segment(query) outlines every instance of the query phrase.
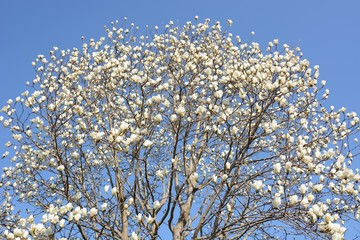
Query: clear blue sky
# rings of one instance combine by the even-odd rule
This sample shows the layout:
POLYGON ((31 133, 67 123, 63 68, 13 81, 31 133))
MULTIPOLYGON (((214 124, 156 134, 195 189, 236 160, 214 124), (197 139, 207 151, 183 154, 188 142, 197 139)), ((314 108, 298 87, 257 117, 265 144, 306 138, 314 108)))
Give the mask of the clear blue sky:
POLYGON ((286 43, 293 47, 299 46, 303 51, 305 58, 309 59, 312 65, 320 65, 320 78, 327 80, 330 95, 329 104, 338 107, 345 106, 349 110, 360 113, 359 95, 360 83, 360 1, 356 0, 341 1, 329 0, 318 1, 310 0, 295 1, 281 0, 274 1, 264 0, 227 0, 220 1, 210 0, 182 0, 174 1, 168 0, 154 1, 86 0, 63 0, 59 1, 39 0, 0 0, 0 106, 4 105, 7 99, 17 97, 25 88, 25 82, 33 79, 35 74, 31 64, 38 54, 48 54, 49 50, 54 46, 64 49, 81 46, 81 36, 88 38, 98 38, 104 34, 103 26, 117 19, 122 20, 125 16, 132 22, 144 29, 145 25, 160 26, 167 24, 171 20, 180 24, 192 19, 196 14, 202 19, 209 18, 214 22, 218 20, 225 25, 228 18, 233 19, 233 26, 230 31, 235 35, 239 35, 244 39, 251 39, 250 31, 256 31, 256 36, 251 38, 265 47, 268 41, 278 37, 281 43, 286 43))

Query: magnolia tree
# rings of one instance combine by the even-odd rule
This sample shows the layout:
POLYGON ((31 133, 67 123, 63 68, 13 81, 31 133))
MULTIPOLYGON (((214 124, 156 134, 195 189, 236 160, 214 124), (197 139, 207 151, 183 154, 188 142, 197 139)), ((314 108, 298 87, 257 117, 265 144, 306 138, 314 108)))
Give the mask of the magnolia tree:
POLYGON ((256 239, 301 237, 321 239, 342 239, 345 235, 344 223, 359 216, 359 172, 350 167, 358 145, 354 134, 359 130, 359 119, 355 112, 347 113, 345 109, 325 108, 323 103, 330 93, 324 87, 326 81, 318 81, 319 71, 318 66, 310 67, 309 61, 303 58, 300 49, 291 49, 286 44, 280 47, 277 38, 270 43, 264 52, 256 42, 243 43, 239 37, 234 37, 217 22, 210 27, 208 19, 201 23, 196 18, 196 23, 188 22, 181 28, 175 27, 171 21, 159 34, 157 27, 143 36, 133 24, 126 30, 117 22, 105 30, 108 36, 82 44, 82 49, 64 50, 53 49, 47 59, 41 54, 33 64, 37 75, 29 85, 29 89, 3 107, 1 121, 12 134, 12 140, 4 145, 9 149, 4 154, 4 166, 1 180, 0 233, 8 239, 170 239, 256 239))

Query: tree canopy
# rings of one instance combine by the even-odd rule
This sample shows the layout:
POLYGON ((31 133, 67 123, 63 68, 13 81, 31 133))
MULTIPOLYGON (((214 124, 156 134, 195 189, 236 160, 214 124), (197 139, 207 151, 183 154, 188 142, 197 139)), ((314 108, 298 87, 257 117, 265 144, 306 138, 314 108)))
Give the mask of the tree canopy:
POLYGON ((325 107, 324 102, 329 96, 325 81, 319 81, 319 66, 312 66, 303 56, 299 48, 293 49, 275 39, 263 50, 257 42, 243 42, 239 36, 235 37, 217 22, 211 26, 208 19, 201 23, 196 17, 195 22, 188 22, 181 28, 171 22, 162 29, 148 29, 145 34, 132 24, 127 28, 118 21, 106 28, 106 37, 84 41, 81 49, 63 50, 54 47, 48 56, 39 55, 33 63, 36 74, 34 80, 28 83, 29 89, 3 107, 0 119, 5 128, 9 129, 13 139, 5 144, 8 149, 3 156, 8 160, 0 181, 0 232, 8 239, 75 239, 166 239, 169 235, 176 239, 263 239, 304 237, 322 239, 343 239, 346 230, 344 222, 359 218, 359 171, 351 167, 352 160, 358 154, 356 134, 359 129, 359 119, 354 111, 349 113, 343 108, 325 107))

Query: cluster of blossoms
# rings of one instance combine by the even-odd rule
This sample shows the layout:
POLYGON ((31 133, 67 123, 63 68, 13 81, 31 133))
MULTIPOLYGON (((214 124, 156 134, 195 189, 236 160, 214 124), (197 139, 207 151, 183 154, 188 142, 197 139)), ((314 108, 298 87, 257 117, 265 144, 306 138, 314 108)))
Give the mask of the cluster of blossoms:
POLYGON ((345 107, 338 110, 325 108, 322 103, 330 94, 325 88, 325 81, 318 82, 319 68, 303 58, 300 49, 291 49, 285 43, 281 48, 277 39, 269 43, 265 53, 256 42, 246 43, 224 30, 218 21, 211 26, 208 19, 200 23, 196 17, 196 23, 188 22, 180 29, 171 22, 165 26, 163 33, 143 36, 133 24, 128 30, 118 26, 118 21, 106 30, 107 36, 84 43, 81 49, 66 50, 52 49, 48 58, 40 54, 33 64, 36 71, 35 79, 28 83, 30 90, 3 106, 0 120, 11 132, 13 140, 4 145, 9 149, 3 155, 12 162, 3 171, 0 182, 0 232, 8 239, 48 238, 69 239, 76 237, 87 239, 154 239, 162 233, 172 234, 174 239, 193 237, 198 239, 259 238, 303 235, 308 237, 343 239, 345 233, 344 220, 358 217, 360 212, 359 184, 360 172, 351 168, 352 161, 356 154, 357 140, 352 137, 359 129, 359 119, 355 113, 347 113, 345 107))

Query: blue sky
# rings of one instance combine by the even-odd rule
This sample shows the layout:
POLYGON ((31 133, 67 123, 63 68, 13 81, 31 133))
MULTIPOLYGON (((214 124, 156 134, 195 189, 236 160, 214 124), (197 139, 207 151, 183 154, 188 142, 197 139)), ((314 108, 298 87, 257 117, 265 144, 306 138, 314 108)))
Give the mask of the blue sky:
POLYGON ((88 38, 98 38, 105 34, 103 26, 117 19, 122 20, 125 16, 132 22, 144 29, 146 25, 153 26, 157 25, 161 26, 166 24, 172 19, 177 25, 192 20, 196 14, 202 19, 209 18, 214 22, 218 20, 225 25, 228 18, 233 19, 233 25, 230 31, 235 35, 239 35, 246 40, 252 38, 265 48, 268 42, 278 37, 281 43, 286 43, 293 47, 300 47, 308 60, 314 65, 320 65, 320 78, 327 80, 327 85, 330 90, 330 97, 328 104, 338 108, 343 106, 352 111, 360 112, 360 76, 358 72, 360 68, 360 1, 355 0, 341 1, 330 0, 318 1, 304 0, 300 1, 230 0, 217 1, 213 0, 151 1, 124 1, 106 0, 102 1, 88 0, 64 0, 60 1, 42 0, 1 0, 0 5, 0 105, 4 105, 7 99, 14 98, 24 90, 26 81, 30 81, 34 78, 35 74, 31 64, 38 54, 48 54, 49 50, 54 46, 64 49, 81 46, 81 36, 88 38), (251 36, 250 31, 256 31, 255 37, 251 36))

